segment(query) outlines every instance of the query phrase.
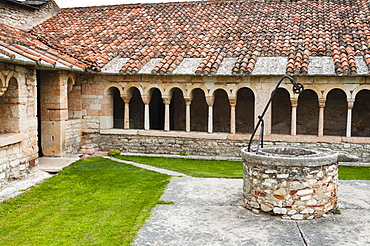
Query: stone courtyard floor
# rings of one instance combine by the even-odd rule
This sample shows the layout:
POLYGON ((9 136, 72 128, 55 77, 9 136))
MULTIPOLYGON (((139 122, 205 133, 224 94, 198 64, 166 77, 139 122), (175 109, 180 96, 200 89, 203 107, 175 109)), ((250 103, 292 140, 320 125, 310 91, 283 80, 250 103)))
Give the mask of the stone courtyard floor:
MULTIPOLYGON (((137 237, 133 244, 137 246, 151 245, 160 246, 174 245, 178 246, 235 245, 318 245, 370 245, 370 181, 339 181, 339 204, 342 214, 306 221, 288 221, 275 217, 263 215, 256 215, 242 207, 242 179, 194 178, 169 171, 138 164, 138 166, 156 171, 174 175, 161 199, 165 201, 172 201, 176 204, 161 204, 156 206, 146 224, 138 233, 137 237)), ((5 192, 9 195, 17 195, 33 183, 41 182, 43 178, 51 177, 46 173, 40 170, 37 174, 26 180, 21 180, 27 182, 17 186, 16 182, 0 190, 0 199, 4 197, 5 192)), ((40 169, 41 169, 55 171, 71 163, 74 159, 53 158, 40 160, 40 169)))

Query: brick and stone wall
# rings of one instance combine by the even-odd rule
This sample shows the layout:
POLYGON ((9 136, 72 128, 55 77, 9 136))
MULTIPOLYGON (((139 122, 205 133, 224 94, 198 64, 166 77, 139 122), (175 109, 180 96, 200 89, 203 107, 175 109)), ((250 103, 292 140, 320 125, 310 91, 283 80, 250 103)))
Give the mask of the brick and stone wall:
POLYGON ((15 27, 26 30, 30 29, 36 25, 50 18, 58 13, 60 9, 59 8, 54 1, 50 1, 39 8, 40 9, 35 9, 6 1, 2 1, 0 4, 0 18, 2 23, 15 27))

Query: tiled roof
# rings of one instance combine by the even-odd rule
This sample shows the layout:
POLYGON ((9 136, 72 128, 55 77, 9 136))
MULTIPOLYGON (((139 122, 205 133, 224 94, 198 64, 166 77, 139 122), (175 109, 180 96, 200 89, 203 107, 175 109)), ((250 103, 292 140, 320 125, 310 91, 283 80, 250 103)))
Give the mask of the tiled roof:
POLYGON ((59 14, 33 29, 32 33, 45 43, 58 50, 62 51, 87 64, 94 70, 106 72, 120 72, 126 74, 145 73, 149 71, 153 74, 189 74, 207 75, 228 74, 233 75, 268 74, 321 74, 352 75, 369 73, 370 63, 370 0, 340 0, 250 1, 212 1, 154 4, 142 4, 63 9, 59 14), (191 71, 184 68, 183 62, 189 62, 191 71))
POLYGON ((11 27, 0 23, 0 61, 10 61, 12 62, 45 67, 63 69, 70 69, 78 71, 83 71, 87 66, 73 58, 70 57, 45 45, 28 32, 23 30, 11 27))

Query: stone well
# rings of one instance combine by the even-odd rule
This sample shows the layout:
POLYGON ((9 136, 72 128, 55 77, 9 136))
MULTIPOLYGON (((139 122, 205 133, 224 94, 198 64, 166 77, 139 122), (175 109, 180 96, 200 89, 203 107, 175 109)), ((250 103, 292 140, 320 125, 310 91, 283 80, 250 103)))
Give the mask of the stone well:
POLYGON ((242 157, 244 161, 244 179, 243 196, 244 206, 256 213, 263 212, 281 216, 285 219, 293 219, 298 220, 307 219, 311 219, 324 216, 329 212, 337 207, 338 168, 338 154, 329 150, 322 149, 316 150, 287 147, 272 147, 270 148, 263 148, 257 155, 254 151, 248 152, 246 148, 242 150, 242 157))

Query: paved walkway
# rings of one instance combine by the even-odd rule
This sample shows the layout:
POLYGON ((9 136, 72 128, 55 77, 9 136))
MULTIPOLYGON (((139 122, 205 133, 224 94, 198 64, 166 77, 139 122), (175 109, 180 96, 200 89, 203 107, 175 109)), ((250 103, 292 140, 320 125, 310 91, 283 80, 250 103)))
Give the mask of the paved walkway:
POLYGON ((331 215, 327 217, 308 221, 285 221, 275 217, 263 215, 256 215, 242 207, 241 195, 242 179, 223 179, 180 177, 173 177, 169 185, 161 199, 167 201, 174 201, 176 205, 157 205, 147 223, 139 232, 134 244, 138 246, 147 245, 182 245, 186 246, 213 245, 285 245, 312 245, 370 245, 370 181, 340 181, 339 188, 341 215, 331 215))
MULTIPOLYGON (((133 244, 139 246, 150 245, 167 246, 174 245, 178 246, 235 245, 308 245, 312 246, 319 245, 370 245, 370 181, 339 181, 339 203, 342 213, 341 215, 331 215, 327 217, 308 221, 285 221, 276 217, 254 214, 242 207, 241 195, 242 179, 229 179, 197 178, 191 177, 174 172, 145 165, 124 161, 126 163, 173 175, 170 182, 161 199, 167 201, 174 201, 175 205, 157 205, 144 227, 139 231, 138 236, 133 244)), ((52 176, 42 170, 54 172, 63 167, 68 165, 77 159, 53 158, 40 158, 40 170, 33 175, 30 182, 24 180, 27 184, 22 185, 22 180, 12 184, 0 191, 0 200, 4 191, 14 196, 43 179, 52 176)))

